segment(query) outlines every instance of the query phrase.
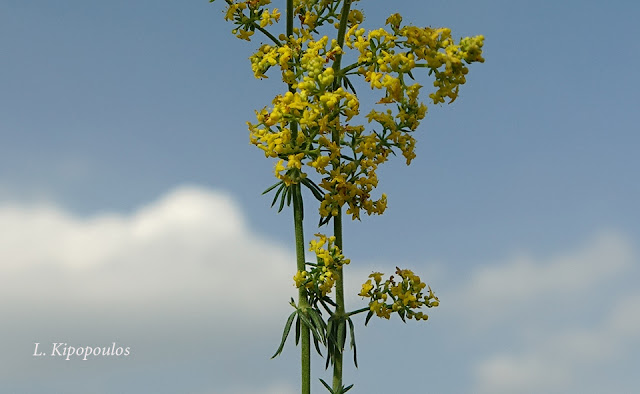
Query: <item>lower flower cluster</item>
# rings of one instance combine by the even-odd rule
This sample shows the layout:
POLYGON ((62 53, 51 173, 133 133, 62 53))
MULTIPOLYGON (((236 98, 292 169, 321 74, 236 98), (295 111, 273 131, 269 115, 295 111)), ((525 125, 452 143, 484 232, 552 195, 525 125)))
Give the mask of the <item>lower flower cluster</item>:
POLYGON ((331 292, 336 280, 340 275, 343 265, 349 264, 350 260, 345 259, 339 248, 335 244, 335 236, 328 237, 322 234, 315 234, 318 239, 310 241, 310 251, 315 252, 317 263, 307 263, 310 269, 303 271, 299 271, 293 276, 295 286, 299 288, 303 286, 320 298, 324 297, 331 292))
POLYGON ((420 310, 422 307, 431 308, 439 306, 439 301, 431 289, 416 275, 410 270, 397 268, 395 273, 400 277, 397 281, 392 274, 387 280, 382 281, 384 273, 375 272, 370 275, 368 280, 362 285, 362 289, 359 295, 370 299, 369 303, 370 315, 375 314, 379 317, 389 319, 392 313, 397 313, 404 322, 405 318, 420 320, 427 320, 429 316, 420 310), (426 293, 425 288, 429 288, 426 293))

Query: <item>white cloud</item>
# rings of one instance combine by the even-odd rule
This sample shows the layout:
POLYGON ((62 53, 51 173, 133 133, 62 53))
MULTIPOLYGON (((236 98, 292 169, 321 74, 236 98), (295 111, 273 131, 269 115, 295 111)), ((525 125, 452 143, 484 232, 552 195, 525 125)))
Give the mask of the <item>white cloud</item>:
POLYGON ((640 293, 638 293, 619 299, 614 306, 608 323, 609 324, 608 329, 609 330, 618 337, 624 338, 629 337, 638 338, 640 335, 640 293))
POLYGON ((261 387, 259 388, 251 386, 241 386, 233 387, 222 392, 216 389, 202 394, 294 394, 298 392, 292 385, 287 383, 282 382, 270 385, 266 387, 261 387))
POLYGON ((277 345, 279 331, 291 308, 287 302, 296 292, 291 279, 295 270, 295 259, 291 251, 252 232, 232 198, 226 194, 194 187, 182 187, 128 215, 108 213, 90 217, 78 217, 53 206, 40 205, 2 204, 0 208, 0 310, 4 322, 0 330, 0 335, 12 340, 0 358, 0 380, 23 377, 27 381, 45 369, 65 368, 59 363, 42 364, 29 357, 35 342, 64 341, 74 345, 97 345, 119 339, 137 348, 136 356, 141 360, 203 357, 213 351, 214 357, 208 362, 221 365, 248 362, 236 352, 228 354, 236 343, 243 342, 242 352, 258 351, 259 363, 264 364, 277 345))
POLYGON ((459 289, 455 307, 460 318, 468 319, 469 337, 482 338, 496 345, 477 354, 474 369, 476 380, 475 393, 580 393, 593 384, 601 384, 609 378, 600 374, 590 374, 589 371, 620 362, 634 352, 640 341, 640 293, 618 285, 625 276, 638 274, 637 265, 633 264, 635 257, 629 242, 623 236, 605 232, 586 245, 564 255, 543 259, 520 257, 504 263, 478 269, 467 284, 459 289))
MULTIPOLYGON (((626 357, 637 352, 640 332, 636 331, 632 335, 622 336, 611 324, 613 317, 609 315, 602 321, 600 326, 591 329, 582 327, 559 327, 555 330, 546 330, 541 333, 540 337, 526 342, 521 351, 509 351, 507 347, 499 348, 476 365, 475 371, 478 387, 477 392, 486 393, 583 393, 587 387, 605 382, 610 379, 606 374, 606 367, 623 362, 626 357), (599 374, 588 374, 591 369, 599 370, 599 374)), ((639 299, 637 294, 633 299, 639 299)))
POLYGON ((56 297, 54 289, 63 286, 74 294, 59 295, 74 303, 75 295, 98 302, 112 303, 126 300, 129 305, 141 299, 164 300, 168 297, 186 299, 206 290, 211 299, 233 300, 234 309, 259 313, 265 310, 264 305, 256 305, 256 295, 264 302, 286 297, 294 292, 283 284, 288 281, 293 257, 285 248, 274 245, 248 230, 242 215, 229 196, 196 188, 181 188, 130 215, 105 214, 88 218, 76 217, 54 207, 36 207, 4 206, 0 208, 0 236, 4 241, 0 247, 4 285, 0 291, 6 297, 21 299, 34 293, 56 297), (41 270, 52 272, 55 277, 38 275, 41 270), (18 283, 11 279, 28 277, 32 280, 18 283))
MULTIPOLYGON (((50 205, 0 204, 0 313, 3 317, 0 335, 10 339, 0 357, 0 380, 21 387, 47 379, 48 391, 87 392, 94 380, 149 368, 168 372, 152 374, 157 381, 181 367, 183 376, 206 376, 204 380, 183 392, 250 393, 263 394, 295 392, 295 351, 289 350, 281 361, 267 361, 277 345, 283 322, 291 309, 286 302, 296 292, 292 285, 294 257, 292 251, 252 232, 231 196, 195 187, 182 187, 130 214, 109 213, 82 218, 50 205), (52 360, 36 361, 30 354, 34 342, 44 342, 62 340, 80 345, 97 345, 114 340, 135 347, 136 358, 130 362, 77 364, 72 368, 52 360), (64 385, 71 380, 77 383, 73 389, 64 385)), ((636 289, 618 285, 623 278, 639 274, 630 241, 617 233, 602 233, 586 244, 564 254, 543 258, 524 255, 470 271, 468 280, 446 285, 440 280, 436 289, 443 303, 427 330, 442 330, 447 339, 437 346, 444 352, 464 350, 465 356, 454 354, 455 368, 468 372, 459 379, 473 382, 472 393, 579 393, 591 383, 608 384, 608 377, 587 373, 595 368, 606 368, 640 352, 640 294, 636 289)), ((377 268, 389 273, 397 263, 381 262, 375 266, 352 266, 347 277, 350 306, 364 303, 356 294, 368 274, 377 268)), ((432 268, 427 280, 455 275, 432 268)), ((173 392, 168 379, 156 387, 158 392, 173 392)), ((379 337, 392 343, 397 334, 379 337)), ((376 326, 381 333, 387 330, 385 323, 376 326)))
POLYGON ((530 256, 521 254, 503 263, 485 266, 474 271, 469 281, 452 294, 451 302, 459 310, 472 318, 474 329, 490 326, 519 315, 525 310, 532 312, 566 302, 572 302, 574 297, 584 294, 604 281, 617 277, 630 268, 633 256, 630 244, 622 235, 611 232, 603 232, 586 245, 568 253, 545 259, 536 259, 530 256))

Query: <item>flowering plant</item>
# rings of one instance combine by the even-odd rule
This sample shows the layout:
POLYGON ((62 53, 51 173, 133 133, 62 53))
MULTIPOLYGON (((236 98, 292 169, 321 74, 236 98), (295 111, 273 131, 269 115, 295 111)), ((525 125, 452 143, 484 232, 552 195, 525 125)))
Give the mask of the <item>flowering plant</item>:
POLYGON ((286 0, 285 27, 283 34, 271 33, 282 17, 280 9, 271 7, 271 0, 226 0, 225 19, 234 24, 233 32, 239 39, 251 41, 257 32, 266 40, 249 59, 255 78, 262 79, 275 68, 288 89, 273 99, 271 106, 256 110, 256 120, 248 123, 250 142, 275 161, 274 174, 278 181, 264 192, 275 192, 272 206, 279 202, 279 209, 293 205, 297 260, 294 283, 298 290, 298 301, 290 301, 295 310, 287 319, 281 343, 274 357, 280 354, 295 320, 296 344, 300 341, 302 356, 302 393, 310 393, 310 348, 312 339, 318 352, 327 351, 326 364, 333 367, 332 385, 320 380, 332 394, 344 393, 353 386, 343 386, 342 371, 343 357, 348 327, 356 365, 357 361, 352 315, 368 311, 366 324, 373 315, 389 319, 394 312, 402 319, 427 320, 428 316, 422 309, 439 306, 439 300, 424 282, 410 270, 397 268, 396 274, 383 281, 383 274, 375 271, 363 285, 359 295, 368 299, 368 306, 351 312, 346 311, 344 301, 344 266, 350 263, 342 253, 342 212, 360 221, 362 213, 382 215, 387 207, 387 194, 372 195, 378 184, 377 169, 394 155, 402 154, 408 166, 416 156, 414 133, 427 112, 427 105, 419 99, 424 87, 420 82, 431 76, 433 88, 427 96, 433 104, 452 103, 458 96, 460 86, 465 83, 469 64, 482 61, 483 36, 467 37, 455 42, 449 29, 405 25, 399 13, 390 15, 384 27, 372 30, 361 27, 364 17, 363 11, 351 7, 358 0, 286 0), (319 228, 332 223, 333 235, 316 234, 309 247, 316 255, 316 262, 305 262, 302 186, 318 201, 319 228), (361 101, 354 87, 367 84, 378 97, 367 113, 361 112, 361 101))

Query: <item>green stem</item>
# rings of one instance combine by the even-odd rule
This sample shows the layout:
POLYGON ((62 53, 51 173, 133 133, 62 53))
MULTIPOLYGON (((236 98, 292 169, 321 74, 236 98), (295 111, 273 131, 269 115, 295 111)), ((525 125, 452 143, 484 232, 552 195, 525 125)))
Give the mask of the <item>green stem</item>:
MULTIPOLYGON (((338 30, 337 41, 338 46, 343 48, 344 44, 347 24, 352 0, 344 0, 343 7, 341 11, 341 17, 339 26, 338 30)), ((340 87, 341 83, 341 77, 339 74, 341 65, 342 55, 341 53, 335 55, 335 60, 333 64, 334 74, 339 76, 334 82, 334 90, 336 90, 340 87)))
POLYGON ((356 62, 344 68, 340 71, 340 75, 342 76, 347 75, 348 72, 354 69, 367 64, 367 62, 356 62))
POLYGON ((287 37, 289 37, 293 35, 293 29, 294 13, 293 0, 287 0, 286 19, 286 33, 287 37))
MULTIPOLYGON (((305 251, 303 227, 303 205, 301 191, 301 187, 298 182, 297 184, 292 185, 293 201, 294 218, 296 253, 297 259, 297 271, 305 271, 305 251)), ((301 394, 310 394, 311 387, 310 354, 311 345, 310 340, 310 330, 305 324, 301 324, 301 394)), ((301 286, 299 289, 298 306, 304 313, 309 306, 305 287, 301 286)))
MULTIPOLYGON (((346 320, 344 293, 344 266, 336 281, 336 309, 333 316, 336 320, 338 324, 337 332, 337 336, 339 351, 334 357, 333 380, 333 388, 334 392, 339 392, 343 385, 343 365, 344 339, 346 336, 346 320)), ((343 250, 342 223, 342 212, 339 208, 338 215, 333 218, 334 230, 334 235, 336 238, 335 244, 341 251, 343 250)))
POLYGON ((282 46, 282 43, 274 36, 268 31, 259 25, 255 23, 253 23, 254 27, 261 32, 267 37, 273 41, 276 45, 277 46, 282 46))
POLYGON ((347 313, 347 315, 348 317, 364 312, 370 311, 370 307, 366 307, 347 313))
MULTIPOLYGON (((346 335, 346 319, 344 293, 344 268, 336 281, 336 310, 333 317, 335 318, 338 324, 337 333, 337 338, 339 350, 334 358, 333 379, 333 392, 339 392, 343 386, 343 364, 344 342, 346 335)), ((342 48, 344 45, 347 23, 352 0, 344 0, 338 32, 337 39, 338 45, 342 48)), ((344 253, 343 248, 342 220, 342 209, 338 208, 338 214, 333 219, 335 241, 335 245, 344 253)), ((341 86, 342 82, 339 73, 341 66, 342 54, 337 54, 333 66, 334 71, 337 76, 333 87, 335 91, 341 86)), ((332 141, 340 146, 340 136, 338 130, 334 130, 332 134, 332 141)), ((334 170, 340 167, 340 158, 337 158, 333 164, 334 170)))
MULTIPOLYGON (((303 225, 303 203, 300 183, 292 185, 296 251, 297 261, 297 271, 305 271, 305 251, 303 225)), ((301 342, 301 394, 311 394, 311 368, 310 351, 311 347, 310 334, 310 330, 305 324, 301 324, 301 332, 300 336, 301 342)), ((286 19, 286 33, 288 37, 293 36, 293 29, 294 13, 293 0, 287 0, 286 19)), ((299 288, 298 306, 304 313, 309 306, 305 286, 299 288)), ((297 123, 293 122, 291 125, 292 141, 296 141, 297 131, 298 133, 297 123)), ((289 85, 289 91, 295 91, 291 85, 289 85)))
MULTIPOLYGON (((286 33, 287 37, 293 36, 294 20, 294 11, 293 0, 287 0, 286 11, 286 33)), ((292 122, 291 133, 291 140, 295 142, 297 139, 297 124, 292 122)), ((288 88, 289 92, 295 93, 296 89, 289 83, 288 88)))

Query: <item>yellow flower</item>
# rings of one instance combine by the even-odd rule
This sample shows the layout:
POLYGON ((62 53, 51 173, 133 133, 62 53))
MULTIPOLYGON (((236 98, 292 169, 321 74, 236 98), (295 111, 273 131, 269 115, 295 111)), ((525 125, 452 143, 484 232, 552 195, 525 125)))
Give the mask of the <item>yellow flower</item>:
POLYGON ((281 15, 278 9, 276 8, 274 8, 271 13, 271 18, 277 22, 279 21, 281 15))
POLYGON ((361 293, 357 294, 363 297, 367 297, 369 296, 369 292, 375 287, 372 284, 371 280, 369 279, 367 282, 362 285, 361 293))
POLYGON ((275 173, 276 177, 280 176, 280 172, 285 170, 285 168, 283 164, 283 160, 281 159, 276 163, 275 168, 275 173))
POLYGON ((400 14, 396 13, 388 17, 386 21, 385 20, 385 24, 390 25, 393 27, 398 28, 402 21, 402 17, 400 14))
POLYGON ((379 272, 375 272, 371 274, 370 273, 369 277, 374 279, 377 285, 378 284, 381 282, 381 281, 384 274, 379 272))
POLYGON ((236 36, 241 39, 248 41, 250 41, 250 37, 255 33, 253 31, 249 31, 242 29, 238 29, 237 32, 236 36))
POLYGON ((287 168, 295 168, 300 169, 302 168, 302 164, 300 160, 304 157, 305 153, 298 153, 300 154, 290 155, 289 154, 288 159, 287 168))
POLYGON ((293 277, 295 284, 295 285, 298 289, 300 287, 306 282, 308 273, 305 271, 297 271, 295 275, 293 277))

